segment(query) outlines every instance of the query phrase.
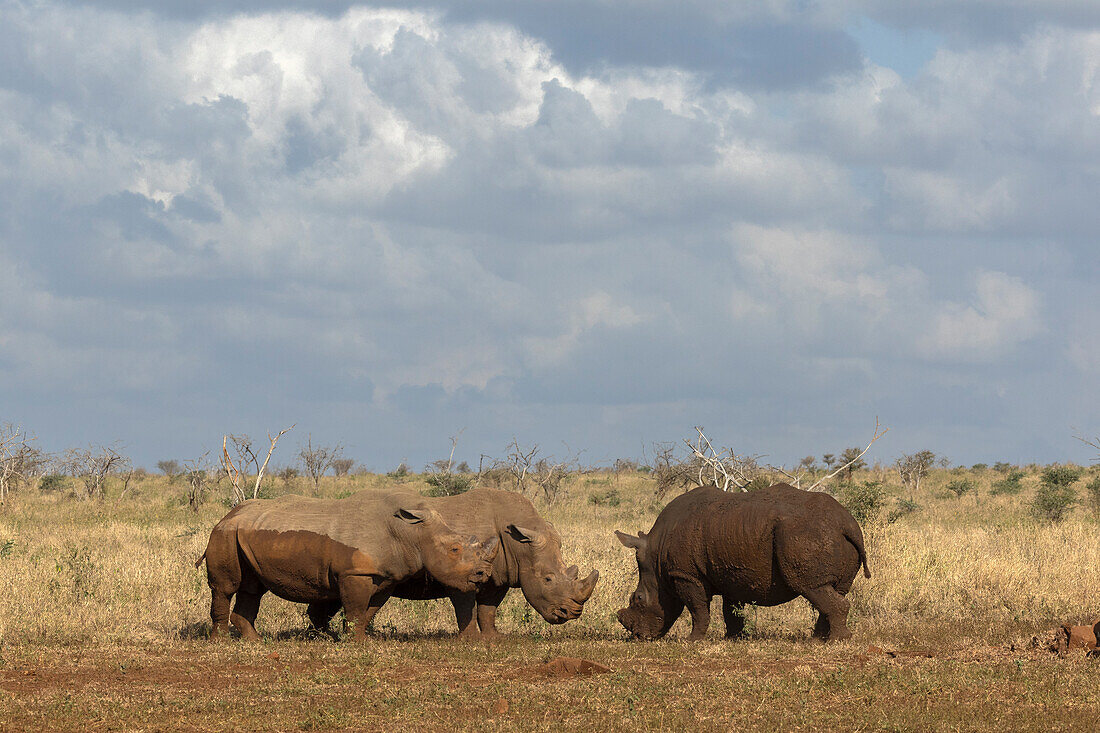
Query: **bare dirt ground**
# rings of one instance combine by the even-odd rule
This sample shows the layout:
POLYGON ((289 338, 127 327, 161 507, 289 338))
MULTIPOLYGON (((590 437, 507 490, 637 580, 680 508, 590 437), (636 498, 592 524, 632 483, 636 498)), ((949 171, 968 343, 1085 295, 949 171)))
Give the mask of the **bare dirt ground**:
POLYGON ((515 638, 491 646, 437 638, 374 638, 362 646, 320 640, 216 645, 199 641, 154 645, 4 650, 0 670, 0 731, 45 730, 505 730, 728 729, 731 725, 756 730, 1094 730, 1100 694, 1095 683, 1100 662, 1075 653, 1063 659, 1029 644, 938 649, 883 648, 855 641, 829 646, 806 640, 768 640, 640 643, 617 640, 568 639, 549 641, 515 638))

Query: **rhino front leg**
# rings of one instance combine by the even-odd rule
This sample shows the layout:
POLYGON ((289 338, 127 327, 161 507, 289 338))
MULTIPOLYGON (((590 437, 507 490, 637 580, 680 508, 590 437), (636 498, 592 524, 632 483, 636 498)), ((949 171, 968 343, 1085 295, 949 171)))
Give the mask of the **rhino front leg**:
POLYGON ((330 624, 332 619, 341 607, 340 601, 335 600, 310 603, 307 607, 307 615, 313 628, 321 632, 330 633, 330 624))
POLYGON ((819 633, 824 634, 825 641, 835 641, 851 638, 852 634, 846 624, 850 605, 846 598, 830 585, 825 585, 807 592, 803 594, 820 614, 815 630, 815 637, 819 633))
POLYGON ((481 635, 478 626, 474 621, 477 602, 475 593, 451 594, 450 599, 453 605, 460 637, 467 639, 477 639, 481 635))
POLYGON ((477 605, 477 619, 482 638, 489 639, 499 638, 502 634, 496 629, 495 620, 498 607, 510 589, 506 586, 490 586, 479 592, 476 597, 477 605))
POLYGON ((370 604, 376 589, 374 579, 368 575, 347 575, 339 578, 339 590, 341 603, 344 608, 346 619, 351 628, 351 635, 354 641, 364 641, 366 637, 366 629, 367 625, 374 614, 370 612, 370 604))
POLYGON ((676 593, 686 606, 691 616, 692 622, 692 630, 688 638, 689 641, 696 641, 704 639, 708 630, 710 621, 710 597, 701 583, 696 579, 683 575, 673 578, 674 589, 676 593))

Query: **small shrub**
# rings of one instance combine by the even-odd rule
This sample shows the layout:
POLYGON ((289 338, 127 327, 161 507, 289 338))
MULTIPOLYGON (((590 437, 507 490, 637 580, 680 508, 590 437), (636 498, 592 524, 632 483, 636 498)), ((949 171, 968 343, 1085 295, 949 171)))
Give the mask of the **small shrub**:
POLYGON ((1095 516, 1100 516, 1100 474, 1092 479, 1085 487, 1086 491, 1086 504, 1095 516))
POLYGON ((468 475, 449 473, 436 473, 428 476, 426 480, 429 487, 423 494, 432 497, 452 496, 464 493, 472 487, 473 479, 468 475))
POLYGON ((865 481, 858 484, 845 484, 840 489, 839 500, 858 522, 862 524, 876 520, 885 503, 886 495, 885 487, 881 481, 865 481))
POLYGON ((953 480, 947 484, 945 488, 959 498, 965 494, 969 493, 975 489, 975 483, 970 478, 962 478, 953 480))
POLYGON ((617 488, 611 488, 604 491, 599 491, 591 493, 588 498, 588 504, 596 506, 603 506, 616 507, 620 505, 622 500, 617 488))
POLYGON ((988 467, 988 465, 984 463, 977 463, 972 465, 971 470, 980 472, 986 470, 988 467))
POLYGON ((387 472, 387 477, 393 479, 402 479, 408 476, 409 472, 407 465, 403 462, 397 466, 397 468, 390 472, 387 472))
POLYGON ((770 487, 773 483, 768 477, 760 475, 753 478, 745 487, 745 491, 754 491, 770 487))
POLYGON ((1054 523, 1062 522, 1077 500, 1077 493, 1072 484, 1076 482, 1082 473, 1080 468, 1069 466, 1050 466, 1042 470, 1040 484, 1031 503, 1031 511, 1036 518, 1054 523))
POLYGON ((39 489, 44 492, 62 492, 66 487, 67 480, 65 476, 61 474, 47 474, 39 479, 39 489))
POLYGON ((1015 465, 1005 462, 996 462, 993 467, 994 471, 1004 474, 1008 474, 1015 469, 1015 465))
POLYGON ((887 522, 891 524, 905 517, 920 511, 921 507, 918 503, 911 499, 903 498, 899 498, 896 502, 894 507, 890 511, 887 516, 887 522))
POLYGON ((1019 493, 1023 488, 1021 482, 1025 475, 1023 471, 1013 470, 1003 478, 993 483, 990 491, 991 495, 1014 495, 1019 493))

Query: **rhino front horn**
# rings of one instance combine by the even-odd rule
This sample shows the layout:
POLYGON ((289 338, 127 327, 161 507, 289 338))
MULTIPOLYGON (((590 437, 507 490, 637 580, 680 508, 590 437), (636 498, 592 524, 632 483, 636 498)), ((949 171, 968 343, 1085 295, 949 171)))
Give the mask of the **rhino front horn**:
POLYGON ((586 602, 592 594, 599 577, 599 571, 593 570, 591 574, 586 578, 578 582, 578 593, 574 598, 575 602, 582 604, 586 602))

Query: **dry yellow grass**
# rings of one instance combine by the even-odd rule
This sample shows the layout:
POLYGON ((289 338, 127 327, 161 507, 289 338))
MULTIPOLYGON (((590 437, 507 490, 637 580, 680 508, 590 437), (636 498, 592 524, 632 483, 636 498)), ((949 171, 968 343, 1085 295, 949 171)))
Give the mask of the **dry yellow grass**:
MULTIPOLYGON (((160 478, 146 479, 123 500, 84 501, 55 494, 18 493, 0 512, 0 720, 19 730, 45 715, 57 727, 140 727, 154 694, 160 655, 189 660, 217 677, 225 664, 241 672, 233 680, 276 706, 259 717, 225 713, 232 700, 217 689, 200 705, 178 679, 164 704, 176 712, 165 728, 218 727, 230 718, 247 728, 381 728, 386 712, 405 710, 412 727, 430 728, 447 719, 457 728, 552 727, 557 718, 579 729, 596 720, 604 727, 716 727, 735 720, 768 728, 950 727, 971 730, 977 713, 1010 728, 1030 728, 1028 714, 993 708, 956 715, 927 696, 991 690, 988 706, 1029 699, 1037 711, 1067 704, 1056 726, 1072 728, 1087 717, 1063 687, 1046 685, 1051 674, 1085 682, 1096 671, 1092 661, 1055 659, 1026 645, 1029 638, 1063 622, 1100 617, 1100 537, 1095 519, 1080 507, 1060 526, 1036 522, 1026 511, 1036 478, 1017 496, 990 496, 991 475, 973 474, 979 490, 957 499, 942 489, 952 475, 941 471, 912 498, 923 508, 892 524, 877 520, 865 527, 873 579, 857 578, 851 597, 853 641, 825 648, 808 640, 814 611, 801 599, 774 609, 751 609, 748 641, 722 642, 717 610, 709 641, 693 646, 673 641, 645 644, 630 641, 613 616, 637 583, 632 555, 615 541, 612 531, 648 529, 659 510, 648 478, 638 473, 573 475, 557 505, 539 508, 563 535, 566 561, 601 570, 601 580, 580 621, 552 628, 528 608, 517 590, 510 593, 500 613, 500 629, 515 636, 497 648, 468 647, 442 636, 456 629, 449 602, 391 601, 375 619, 375 638, 363 649, 306 637, 304 607, 266 595, 257 626, 269 641, 256 649, 235 641, 219 647, 205 643, 209 597, 204 570, 194 568, 212 526, 227 510, 215 496, 196 515, 184 504, 183 489, 160 478), (553 716, 532 717, 522 698, 543 694, 521 671, 554 655, 588 656, 619 670, 613 677, 566 683, 587 707, 588 717, 567 713, 569 697, 556 687, 551 697, 562 705, 553 716), (84 684, 82 675, 127 678, 126 664, 142 670, 150 689, 122 712, 106 703, 118 695, 110 684, 84 684), (717 698, 744 693, 772 699, 795 693, 809 706, 801 714, 717 698), (935 659, 866 659, 868 645, 934 651, 935 659), (389 696, 367 712, 353 691, 364 673, 389 696), (466 681, 481 687, 457 692, 448 680, 467 667, 483 670, 466 681), (273 648, 284 661, 301 658, 311 660, 275 676, 268 656, 273 648), (898 708, 854 713, 844 706, 856 698, 898 708), (617 506, 591 504, 590 495, 617 492, 617 506), (411 690, 381 678, 409 669, 411 690), (317 700, 311 708, 287 690, 305 686, 317 700), (698 696, 693 704, 660 704, 661 695, 698 696), (52 675, 50 684, 27 685, 21 676, 52 675), (511 700, 509 714, 488 715, 501 698, 511 700), (408 712, 417 700, 431 708, 422 715, 408 712)), ((358 476, 326 481, 321 493, 331 496, 358 490, 426 488, 419 477, 358 476)), ((685 637, 690 622, 684 617, 671 635, 685 637)), ((272 480, 269 492, 283 493, 284 482, 272 480)))

